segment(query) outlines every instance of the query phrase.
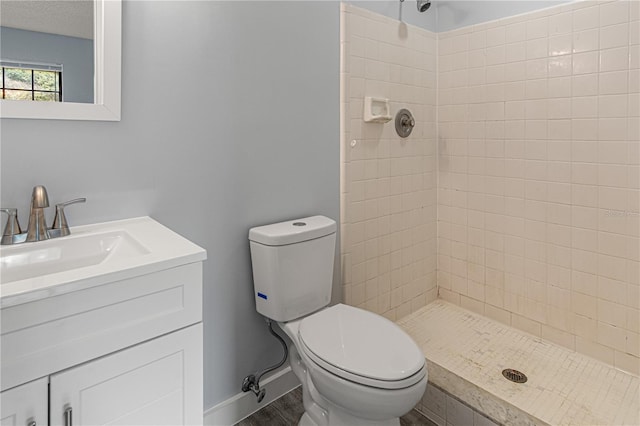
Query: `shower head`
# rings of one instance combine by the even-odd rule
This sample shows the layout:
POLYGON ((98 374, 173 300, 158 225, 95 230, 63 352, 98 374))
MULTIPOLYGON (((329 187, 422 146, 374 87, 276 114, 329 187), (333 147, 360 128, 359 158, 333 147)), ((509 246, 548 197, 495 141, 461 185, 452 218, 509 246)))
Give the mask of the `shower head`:
POLYGON ((430 8, 431 4, 431 0, 417 0, 417 8, 420 13, 427 11, 430 8))

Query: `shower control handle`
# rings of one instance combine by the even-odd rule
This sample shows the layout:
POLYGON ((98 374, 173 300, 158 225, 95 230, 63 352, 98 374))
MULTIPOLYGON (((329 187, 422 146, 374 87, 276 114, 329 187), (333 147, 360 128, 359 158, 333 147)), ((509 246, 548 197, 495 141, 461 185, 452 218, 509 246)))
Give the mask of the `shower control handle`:
POLYGON ((397 134, 401 137, 404 138, 408 137, 411 133, 416 123, 414 117, 408 109, 402 109, 397 112, 395 120, 395 126, 397 134))
POLYGON ((403 117, 402 118, 402 123, 400 123, 404 126, 409 126, 414 127, 415 125, 415 120, 412 118, 410 118, 405 116, 403 117))

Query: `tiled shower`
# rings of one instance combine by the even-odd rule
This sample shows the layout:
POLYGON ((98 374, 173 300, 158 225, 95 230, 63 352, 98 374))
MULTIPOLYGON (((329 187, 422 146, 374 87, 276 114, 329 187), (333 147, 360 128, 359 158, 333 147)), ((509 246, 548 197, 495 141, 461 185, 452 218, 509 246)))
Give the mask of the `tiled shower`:
POLYGON ((640 2, 618 1, 580 1, 440 33, 430 32, 347 4, 341 7, 341 202, 343 286, 345 302, 397 320, 439 298, 636 374, 640 363, 640 197, 640 2), (384 124, 362 122, 363 96, 388 97, 394 112, 402 107, 411 109, 418 123, 408 139, 397 137, 392 122, 384 124))
POLYGON ((437 34, 413 26, 399 25, 397 21, 347 4, 341 4, 341 210, 342 237, 341 245, 344 299, 348 304, 365 308, 394 320, 410 313, 436 299, 436 235, 437 161, 436 144, 437 34), (393 123, 364 123, 363 118, 363 96, 375 96, 389 99, 392 111, 408 107, 416 121, 416 126, 409 138, 401 139, 396 133, 393 123))

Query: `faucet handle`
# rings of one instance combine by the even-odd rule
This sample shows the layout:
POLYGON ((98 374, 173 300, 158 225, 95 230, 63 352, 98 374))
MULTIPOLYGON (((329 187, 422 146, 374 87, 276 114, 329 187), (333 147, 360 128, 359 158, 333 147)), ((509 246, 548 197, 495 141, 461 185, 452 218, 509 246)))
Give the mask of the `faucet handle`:
POLYGON ((0 211, 8 214, 8 219, 1 239, 0 244, 3 245, 13 244, 14 236, 22 233, 18 220, 16 208, 0 208, 0 211))
POLYGON ((70 234, 69 227, 65 215, 64 208, 69 205, 78 203, 82 203, 86 202, 86 198, 80 198, 56 204, 56 211, 54 220, 51 229, 53 230, 60 229, 60 236, 66 236, 70 234))

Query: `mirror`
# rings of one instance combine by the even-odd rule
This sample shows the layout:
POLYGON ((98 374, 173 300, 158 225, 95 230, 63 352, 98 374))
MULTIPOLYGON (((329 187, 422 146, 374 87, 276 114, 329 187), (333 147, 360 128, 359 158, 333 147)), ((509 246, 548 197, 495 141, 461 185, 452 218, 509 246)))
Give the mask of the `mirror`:
POLYGON ((2 1, 0 8, 0 61, 4 78, 0 83, 3 90, 2 99, 94 103, 94 0, 48 0, 18 1, 2 1))
POLYGON ((0 4, 1 27, 0 40, 0 59, 3 69, 2 87, 4 99, 0 100, 0 118, 22 118, 119 121, 120 117, 121 45, 121 0, 3 0, 0 4), (49 100, 44 102, 37 99, 49 100))

